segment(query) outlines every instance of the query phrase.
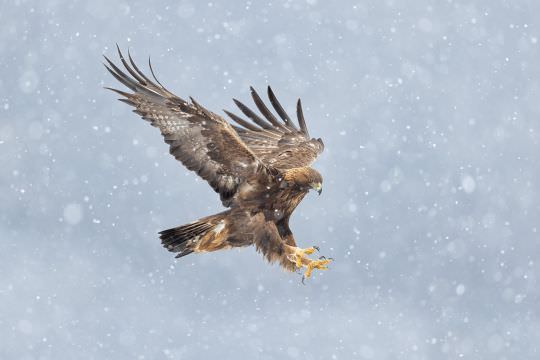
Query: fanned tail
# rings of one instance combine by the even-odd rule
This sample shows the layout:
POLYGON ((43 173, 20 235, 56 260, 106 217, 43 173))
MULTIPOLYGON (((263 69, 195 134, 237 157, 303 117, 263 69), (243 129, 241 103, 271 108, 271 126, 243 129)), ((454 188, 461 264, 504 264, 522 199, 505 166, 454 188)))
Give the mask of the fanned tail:
POLYGON ((224 226, 224 221, 227 212, 207 217, 191 223, 170 229, 164 230, 159 233, 162 245, 171 252, 177 253, 176 258, 182 257, 196 251, 210 251, 217 250, 218 246, 214 249, 207 243, 214 239, 216 234, 220 232, 224 226), (202 243, 207 246, 201 247, 202 243))

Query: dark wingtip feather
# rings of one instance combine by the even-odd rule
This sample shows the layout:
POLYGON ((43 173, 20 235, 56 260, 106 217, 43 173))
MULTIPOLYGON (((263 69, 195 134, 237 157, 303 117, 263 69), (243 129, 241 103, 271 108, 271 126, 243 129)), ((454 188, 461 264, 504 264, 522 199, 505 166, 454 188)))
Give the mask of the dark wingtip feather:
POLYGON ((272 125, 268 122, 264 120, 256 114, 248 107, 238 100, 237 99, 233 99, 234 102, 241 111, 249 118, 264 129, 272 130, 273 129, 272 125))
POLYGON ((302 100, 298 99, 297 104, 297 116, 300 127, 302 132, 309 138, 309 134, 305 121, 302 108, 301 101, 302 100))
POLYGON ((166 89, 165 88, 157 78, 153 70, 153 68, 151 63, 151 59, 149 56, 148 61, 148 63, 152 76, 159 85, 164 89, 166 89))
POLYGON ((103 55, 106 62, 105 66, 107 69, 116 79, 129 88, 134 91, 143 91, 149 95, 168 96, 174 97, 174 95, 161 84, 157 78, 151 64, 150 57, 149 60, 149 65, 151 73, 157 84, 148 78, 136 65, 130 53, 130 49, 127 50, 129 63, 124 56, 118 44, 116 44, 118 55, 124 67, 131 76, 130 76, 118 68, 107 56, 103 55))
POLYGON ((275 130, 282 131, 283 129, 287 129, 283 124, 278 121, 274 115, 270 111, 261 98, 252 86, 250 86, 250 90, 252 98, 261 114, 273 125, 278 128, 275 130))
POLYGON ((230 112, 226 110, 223 110, 230 118, 240 125, 249 130, 254 131, 260 131, 261 129, 243 119, 233 113, 230 112))
POLYGON ((295 130, 297 130, 297 128, 291 120, 287 113, 285 111, 272 90, 270 86, 268 86, 267 91, 269 99, 272 105, 285 124, 295 130))
POLYGON ((133 91, 137 91, 137 84, 132 80, 124 73, 114 65, 114 63, 104 55, 103 55, 105 59, 108 63, 108 65, 104 63, 105 68, 120 82, 133 91))
POLYGON ((122 98, 118 99, 118 100, 127 104, 131 106, 135 106, 135 103, 132 101, 128 99, 124 98, 122 98))
MULTIPOLYGON (((133 69, 131 67, 127 62, 124 57, 117 43, 117 51, 120 59, 126 70, 141 84, 145 86, 147 86, 148 85, 146 81, 144 76, 140 77, 140 72, 136 71, 133 69)), ((129 47, 128 49, 128 55, 129 53, 129 47)))
POLYGON ((127 98, 128 96, 129 98, 130 94, 114 88, 109 87, 105 87, 103 88, 111 91, 112 91, 121 95, 127 98))

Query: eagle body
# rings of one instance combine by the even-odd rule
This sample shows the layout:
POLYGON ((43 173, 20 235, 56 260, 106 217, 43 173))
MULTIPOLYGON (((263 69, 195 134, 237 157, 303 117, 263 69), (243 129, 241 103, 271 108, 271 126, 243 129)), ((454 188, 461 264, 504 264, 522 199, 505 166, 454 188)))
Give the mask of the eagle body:
POLYGON ((313 189, 320 193, 322 189, 322 175, 309 166, 323 150, 324 146, 321 139, 310 138, 305 122, 300 100, 297 104, 298 127, 293 123, 269 87, 268 94, 271 103, 279 118, 271 112, 252 87, 251 95, 262 117, 237 100, 233 100, 250 122, 230 112, 224 111, 236 124, 230 123, 220 116, 206 109, 191 98, 189 102, 171 93, 157 80, 149 62, 154 81, 145 76, 138 68, 129 54, 127 62, 118 48, 120 59, 127 73, 105 57, 107 70, 121 83, 131 90, 131 93, 109 88, 123 96, 120 100, 134 107, 133 111, 159 129, 173 156, 188 169, 195 172, 202 178, 218 193, 226 211, 200 219, 194 222, 160 232, 161 244, 179 257, 194 253, 215 251, 228 248, 253 245, 270 262, 277 262, 285 269, 294 271, 301 267, 306 267, 305 277, 309 277, 313 269, 325 269, 329 260, 311 260, 306 256, 313 252, 314 248, 303 249, 298 248, 289 225, 290 216, 308 192, 313 189))
POLYGON ((177 258, 196 252, 212 251, 229 248, 255 245, 257 250, 263 253, 270 262, 278 261, 281 266, 291 271, 295 270, 294 264, 288 259, 283 245, 296 246, 294 238, 289 226, 289 218, 294 210, 309 191, 310 180, 313 175, 316 182, 321 176, 312 168, 306 167, 289 170, 307 175, 297 178, 304 180, 305 184, 296 182, 292 183, 284 179, 291 179, 290 174, 280 177, 268 176, 262 184, 258 179, 254 179, 241 185, 233 198, 227 201, 231 204, 231 209, 221 213, 201 219, 194 223, 160 232, 163 245, 170 251, 178 253, 177 258), (193 235, 195 229, 201 232, 193 235), (186 241, 188 237, 193 241, 186 241))

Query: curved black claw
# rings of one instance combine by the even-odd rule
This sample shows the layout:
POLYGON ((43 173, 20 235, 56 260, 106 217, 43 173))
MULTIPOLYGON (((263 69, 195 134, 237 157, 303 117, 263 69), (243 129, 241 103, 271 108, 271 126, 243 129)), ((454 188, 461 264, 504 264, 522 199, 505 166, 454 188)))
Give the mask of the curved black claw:
POLYGON ((324 259, 328 259, 324 256, 325 255, 321 256, 318 258, 319 260, 324 259))
POLYGON ((320 248, 317 246, 312 246, 316 251, 320 252, 320 248))
POLYGON ((301 281, 303 285, 307 285, 305 283, 305 277, 303 274, 302 279, 301 281))

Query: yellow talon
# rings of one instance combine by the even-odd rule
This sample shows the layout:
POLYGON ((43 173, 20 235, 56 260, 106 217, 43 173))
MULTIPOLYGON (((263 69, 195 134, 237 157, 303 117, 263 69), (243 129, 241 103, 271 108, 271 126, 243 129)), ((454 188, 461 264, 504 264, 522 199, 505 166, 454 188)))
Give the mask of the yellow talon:
POLYGON ((320 250, 316 247, 312 247, 304 249, 299 248, 295 247, 289 247, 289 252, 287 258, 294 264, 297 269, 304 267, 306 268, 303 277, 302 282, 306 279, 310 277, 314 269, 324 270, 328 269, 327 265, 333 260, 330 258, 326 258, 323 256, 317 260, 313 260, 307 257, 306 255, 314 254, 315 250, 320 250))
POLYGON ((305 255, 309 255, 315 252, 316 249, 313 247, 312 247, 304 249, 296 248, 294 255, 294 259, 295 264, 298 268, 302 267, 303 262, 303 258, 304 259, 310 260, 305 257, 305 255))
POLYGON ((306 270, 304 274, 305 279, 310 277, 313 270, 314 269, 324 270, 328 269, 327 264, 331 262, 331 260, 329 259, 325 259, 321 260, 315 260, 306 265, 306 270))

